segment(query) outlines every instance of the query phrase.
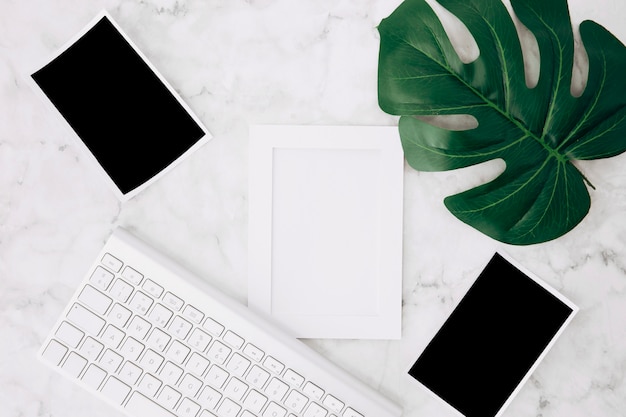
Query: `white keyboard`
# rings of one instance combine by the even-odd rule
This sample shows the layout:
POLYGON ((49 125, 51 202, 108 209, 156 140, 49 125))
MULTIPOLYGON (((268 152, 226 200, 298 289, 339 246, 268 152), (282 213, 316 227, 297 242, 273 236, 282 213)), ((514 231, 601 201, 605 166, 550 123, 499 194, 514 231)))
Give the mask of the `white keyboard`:
POLYGON ((118 229, 109 239, 40 350, 39 355, 42 360, 132 417, 400 417, 401 409, 378 393, 245 307, 212 288, 122 229, 118 229))

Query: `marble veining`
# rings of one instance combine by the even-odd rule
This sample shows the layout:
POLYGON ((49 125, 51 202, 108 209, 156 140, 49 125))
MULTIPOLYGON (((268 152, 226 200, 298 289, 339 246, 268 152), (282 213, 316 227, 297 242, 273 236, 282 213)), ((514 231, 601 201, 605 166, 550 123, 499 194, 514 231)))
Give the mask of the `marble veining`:
MULTIPOLYGON (((0 338, 0 416, 116 416, 115 412, 34 360, 34 354, 95 254, 115 227, 124 225, 243 303, 247 297, 247 161, 248 127, 254 123, 395 125, 398 119, 379 110, 376 89, 378 42, 377 24, 394 10, 400 0, 169 0, 21 1, 1 0, 0 5, 0 338), (214 138, 182 164, 124 205, 110 192, 92 161, 83 154, 71 132, 36 96, 24 78, 105 7, 213 133, 214 138)), ((406 380, 405 372, 464 294, 495 249, 504 250, 576 303, 581 310, 505 413, 506 417, 626 416, 626 176, 624 155, 611 159, 576 163, 594 185, 591 212, 574 231, 554 241, 529 247, 510 247, 493 241, 456 220, 443 206, 444 197, 491 179, 504 168, 496 161, 454 172, 424 173, 405 168, 403 335, 400 341, 306 340, 309 345, 405 407, 404 417, 430 416, 445 417, 456 415, 406 380)), ((626 41, 626 3, 616 0, 569 0, 574 26, 587 17, 603 25, 626 41)), ((574 92, 585 86, 586 56, 577 37, 574 92)), ((529 73, 538 71, 531 36, 520 26, 529 73)), ((476 54, 462 29, 450 29, 462 54, 476 54)))

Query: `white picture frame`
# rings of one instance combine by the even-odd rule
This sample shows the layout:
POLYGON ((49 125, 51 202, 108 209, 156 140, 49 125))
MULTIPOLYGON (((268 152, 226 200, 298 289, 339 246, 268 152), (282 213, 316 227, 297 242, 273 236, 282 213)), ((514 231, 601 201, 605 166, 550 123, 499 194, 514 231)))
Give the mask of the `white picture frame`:
POLYGON ((289 126, 261 125, 250 128, 249 189, 249 276, 248 301, 250 307, 268 313, 297 338, 399 339, 401 334, 402 245, 403 182, 404 160, 397 127, 377 126, 289 126))

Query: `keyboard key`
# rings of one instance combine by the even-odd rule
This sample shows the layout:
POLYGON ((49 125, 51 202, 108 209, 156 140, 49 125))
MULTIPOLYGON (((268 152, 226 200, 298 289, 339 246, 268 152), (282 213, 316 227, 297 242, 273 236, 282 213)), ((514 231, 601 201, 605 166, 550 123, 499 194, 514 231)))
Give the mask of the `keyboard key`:
POLYGON ((219 341, 215 341, 211 346, 207 352, 207 356, 211 360, 218 364, 222 365, 230 354, 232 350, 228 347, 219 341))
POLYGON ((161 327, 165 327, 168 322, 173 315, 173 312, 160 304, 156 304, 152 310, 149 315, 149 320, 157 326, 161 327))
POLYGON ((323 402, 323 406, 324 405, 332 411, 338 413, 343 409, 344 405, 344 403, 330 394, 329 394, 324 398, 323 402))
POLYGON ((83 332, 74 326, 64 321, 59 327, 55 335, 60 341, 64 342, 72 348, 76 348, 84 336, 84 332, 83 332))
POLYGON ((119 304, 115 304, 107 316, 110 323, 114 325, 119 328, 123 328, 126 324, 132 315, 131 311, 127 309, 119 304))
POLYGON ((118 379, 112 376, 110 376, 106 382, 101 390, 102 394, 106 397, 110 399, 113 403, 121 405, 131 390, 130 387, 118 379))
POLYGON ((162 363, 163 363, 164 359, 163 357, 152 350, 148 349, 139 362, 139 364, 143 367, 146 372, 156 372, 159 368, 162 363))
POLYGON ((142 286, 143 289, 149 294, 156 298, 159 298, 163 292, 163 287, 159 285, 150 279, 147 279, 142 286))
POLYGON ((127 330, 128 334, 132 335, 138 339, 143 340, 146 336, 152 326, 149 322, 145 320, 138 316, 134 316, 128 326, 127 330))
POLYGON ((280 362, 271 356, 267 356, 263 363, 264 367, 274 373, 278 375, 281 374, 284 368, 284 365, 280 362))
POLYGON ((265 411, 262 415, 264 417, 283 417, 285 416, 287 411, 285 409, 274 402, 270 402, 265 411))
POLYGON ((111 296, 117 300, 125 303, 128 299, 134 289, 134 287, 125 281, 121 279, 117 279, 113 285, 110 291, 111 296))
POLYGON ((299 388, 304 382, 304 377, 297 373, 291 369, 288 369, 285 373, 283 377, 286 382, 297 388, 299 388))
POLYGON ((126 266, 123 271, 121 275, 124 278, 128 281, 135 285, 141 284, 140 283, 143 278, 143 275, 131 267, 130 266, 126 266))
POLYGON ((194 307, 190 305, 188 305, 184 308, 183 312, 183 316, 195 323, 198 324, 203 320, 204 314, 194 307))
POLYGON ((219 392, 209 386, 205 386, 202 390, 200 396, 199 394, 198 400, 204 408, 209 410, 213 410, 223 396, 219 392))
POLYGON ((158 395, 157 399, 160 404, 169 409, 173 409, 174 407, 181 397, 180 393, 169 386, 165 386, 158 395))
POLYGON ((159 373, 163 381, 167 384, 171 385, 175 385, 183 374, 183 370, 179 367, 168 361, 164 366, 159 373))
POLYGON ((157 417, 176 417, 175 415, 147 397, 138 392, 134 392, 131 396, 125 407, 129 415, 157 417))
POLYGON ((224 326, 219 323, 211 318, 210 317, 205 320, 205 321, 203 325, 203 328, 208 331, 215 336, 220 336, 224 330, 224 326))
POLYGON ((138 380, 142 373, 142 369, 130 361, 126 361, 122 367, 119 373, 120 379, 130 385, 134 385, 138 380))
POLYGON ((121 261, 112 255, 108 253, 105 253, 101 261, 102 264, 114 272, 119 272, 121 269, 123 265, 122 261, 121 261))
POLYGON ((62 367, 68 374, 74 377, 78 377, 84 368, 87 364, 87 360, 81 356, 74 352, 70 352, 67 358, 63 364, 62 367))
POLYGON ((270 377, 270 375, 268 372, 256 365, 255 364, 247 375, 245 379, 256 387, 258 388, 262 388, 270 377))
POLYGON ((188 340, 188 344, 198 351, 203 352, 207 347, 212 339, 208 334, 196 327, 192 332, 188 340))
POLYGON ((285 383, 274 377, 269 383, 265 389, 265 393, 272 399, 278 402, 282 402, 282 400, 289 389, 289 386, 285 383))
POLYGON ((284 404, 292 410, 297 413, 301 413, 308 401, 308 398, 299 392, 294 390, 292 390, 289 394, 284 402, 284 404))
POLYGON ((51 340, 43 352, 42 355, 45 360, 54 365, 58 365, 69 349, 63 345, 55 340, 51 340))
POLYGON ((104 291, 108 288, 114 277, 114 274, 104 268, 100 266, 97 266, 92 274, 90 278, 90 282, 94 284, 100 290, 104 291))
POLYGON ((179 316, 176 316, 170 324, 168 328, 168 332, 173 336, 177 337, 181 339, 185 339, 189 333, 192 327, 191 323, 179 316))
POLYGON ((154 396, 162 384, 157 378, 150 374, 144 374, 144 376, 141 380, 139 384, 138 389, 144 394, 150 397, 154 396))
POLYGON ((199 391, 203 384, 202 381, 190 374, 185 374, 185 375, 178 386, 183 395, 190 397, 194 397, 199 391))
POLYGON ((251 363, 250 361, 238 353, 234 353, 226 365, 226 369, 233 374, 237 376, 242 377, 246 370, 247 370, 251 363))
POLYGON ((130 302, 130 307, 140 314, 145 315, 153 302, 152 298, 151 298, 142 292, 138 290, 133 296, 130 302))
POLYGON ((217 410, 220 417, 236 417, 241 409, 241 407, 229 398, 225 398, 225 399, 221 404, 217 410))
POLYGON ((304 414, 304 417, 324 417, 327 415, 327 411, 321 406, 315 402, 311 402, 304 414))
POLYGON ((342 417, 364 417, 362 414, 349 407, 348 407, 343 414, 342 417))
POLYGON ((248 385, 243 382, 237 378, 233 377, 229 381, 224 390, 224 394, 234 400, 238 402, 242 399, 247 390, 248 385))
POLYGON ((68 320, 89 334, 94 335, 98 335, 104 326, 105 324, 105 320, 91 312, 81 305, 77 303, 74 303, 67 316, 68 320))
POLYGON ((248 343, 242 352, 255 361, 258 362, 263 358, 264 354, 264 352, 253 344, 248 343))
POLYGON ((183 398, 183 399, 177 409, 177 417, 195 417, 200 409, 200 406, 188 398, 183 398))
POLYGON ((182 364, 190 352, 190 348, 184 345, 178 341, 174 340, 168 349, 167 352, 168 357, 174 360, 177 364, 182 364))
POLYGON ((87 284, 81 292, 78 298, 84 305, 90 308, 95 312, 101 314, 105 313, 112 302, 111 298, 108 297, 97 290, 93 287, 87 284))
POLYGON ((144 349, 144 345, 132 337, 128 337, 124 342, 120 350, 120 351, 126 359, 132 361, 136 361, 144 349))
POLYGON ((193 352, 186 365, 187 369, 196 374, 197 375, 203 375, 210 363, 207 359, 196 352, 193 352))
POLYGON ((324 394, 324 390, 322 389, 318 386, 309 381, 305 385, 303 389, 303 393, 311 398, 315 399, 316 400, 321 400, 324 394))
POLYGON ((167 291, 163 298, 163 302, 169 307, 176 311, 180 311, 184 304, 184 301, 178 297, 167 291))
POLYGON ((168 334, 161 330, 157 328, 155 328, 150 335, 147 340, 147 344, 160 352, 164 351, 171 338, 168 334))
POLYGON ((104 347, 102 344, 91 337, 87 337, 82 345, 79 350, 80 353, 89 360, 93 362, 97 358, 104 347))
POLYGON ((240 337, 240 336, 229 330, 224 334, 223 339, 226 343, 233 347, 237 349, 239 349, 243 346, 244 342, 244 339, 240 337))
POLYGON ((123 360, 122 356, 116 353, 110 349, 106 349, 99 361, 99 363, 103 369, 110 373, 115 373, 121 364, 123 360))
POLYGON ((220 390, 229 376, 229 373, 224 370, 218 366, 214 365, 211 368, 205 378, 205 381, 210 385, 220 390))
POLYGON ((117 348, 125 336, 124 332, 115 327, 111 325, 108 325, 103 334, 101 338, 107 345, 113 348, 117 348))
POLYGON ((243 403, 243 406, 252 413, 257 414, 259 413, 267 401, 267 397, 255 390, 251 390, 246 397, 243 403))
POLYGON ((82 377, 82 380, 86 385, 95 390, 97 390, 104 380, 107 374, 104 370, 93 364, 90 364, 85 373, 82 377))

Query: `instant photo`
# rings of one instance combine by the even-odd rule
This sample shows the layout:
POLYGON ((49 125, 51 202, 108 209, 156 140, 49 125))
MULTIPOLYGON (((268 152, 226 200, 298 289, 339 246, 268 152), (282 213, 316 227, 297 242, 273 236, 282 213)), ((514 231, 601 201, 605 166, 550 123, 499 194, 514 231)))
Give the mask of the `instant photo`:
POLYGON ((573 304, 545 284, 521 270, 500 254, 495 254, 455 309, 410 369, 408 374, 466 417, 482 417, 499 416, 577 310, 573 304))
POLYGON ((127 197, 131 193, 161 173, 208 136, 206 130, 178 96, 107 14, 103 12, 58 55, 32 74, 32 78, 102 167, 122 195, 127 197))

